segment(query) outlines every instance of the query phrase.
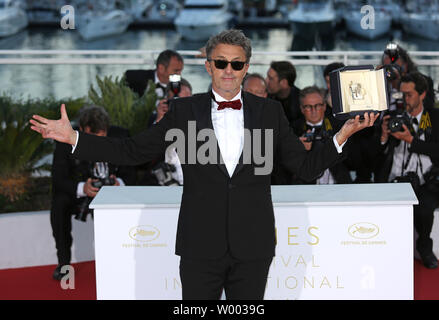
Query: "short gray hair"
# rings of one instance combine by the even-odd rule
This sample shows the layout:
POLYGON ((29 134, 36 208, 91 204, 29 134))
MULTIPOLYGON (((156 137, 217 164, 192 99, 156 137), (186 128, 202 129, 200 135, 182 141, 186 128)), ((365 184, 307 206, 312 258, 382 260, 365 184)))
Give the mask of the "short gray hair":
POLYGON ((324 90, 314 85, 313 86, 309 86, 304 88, 300 90, 299 98, 300 102, 300 105, 303 106, 303 101, 307 95, 316 93, 320 95, 322 98, 323 102, 325 102, 325 95, 324 90))
POLYGON ((246 62, 249 63, 251 56, 251 42, 249 38, 247 38, 241 30, 232 29, 226 30, 218 34, 211 37, 208 41, 206 45, 206 57, 210 61, 212 52, 218 44, 223 44, 234 45, 242 47, 245 53, 246 57, 246 62))

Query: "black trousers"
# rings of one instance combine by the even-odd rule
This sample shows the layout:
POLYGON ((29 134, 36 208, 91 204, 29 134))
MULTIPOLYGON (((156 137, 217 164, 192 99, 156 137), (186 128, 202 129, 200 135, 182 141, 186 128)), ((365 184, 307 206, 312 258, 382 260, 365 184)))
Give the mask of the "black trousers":
POLYGON ((433 224, 434 215, 434 211, 439 205, 439 192, 431 190, 427 185, 422 185, 417 193, 419 204, 414 206, 414 225, 419 237, 416 244, 416 248, 421 255, 426 255, 432 252, 433 242, 430 236, 433 224))
POLYGON ((182 292, 184 300, 218 300, 221 296, 222 290, 224 289, 227 300, 262 300, 264 296, 268 273, 272 258, 248 261, 241 261, 234 258, 229 254, 219 259, 208 260, 196 259, 181 257, 180 264, 180 276, 182 284, 182 292))
POLYGON ((50 213, 50 219, 53 236, 55 240, 56 248, 57 252, 58 264, 63 265, 70 264, 71 258, 71 248, 73 239, 71 234, 72 226, 72 209, 74 202, 69 196, 62 194, 55 194, 52 200, 52 205, 50 213))

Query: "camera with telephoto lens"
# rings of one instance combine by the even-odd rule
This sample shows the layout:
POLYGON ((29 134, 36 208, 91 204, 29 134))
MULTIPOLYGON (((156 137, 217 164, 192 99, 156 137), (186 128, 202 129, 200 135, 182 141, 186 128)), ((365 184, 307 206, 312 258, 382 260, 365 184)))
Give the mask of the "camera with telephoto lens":
POLYGON ((406 113, 404 112, 390 112, 391 117, 389 118, 388 127, 390 131, 390 132, 394 133, 396 132, 400 132, 404 131, 403 125, 405 125, 410 128, 410 119, 406 113))
MULTIPOLYGON (((397 44, 393 43, 389 43, 383 53, 390 58, 391 62, 390 64, 383 65, 382 68, 384 69, 386 78, 389 84, 393 81, 401 78, 403 71, 402 67, 395 62, 399 59, 399 52, 397 44)), ((390 104, 396 106, 396 108, 401 108, 403 104, 403 96, 402 92, 389 90, 389 101, 394 101, 390 104)))
POLYGON ((115 184, 115 179, 111 177, 105 177, 103 178, 94 178, 98 180, 96 181, 92 181, 92 186, 96 188, 101 188, 101 187, 106 185, 111 186, 115 184))
POLYGON ((176 169, 174 165, 169 164, 165 162, 159 162, 152 170, 152 172, 155 176, 160 186, 171 186, 175 185, 176 186, 181 185, 172 177, 172 173, 176 172, 176 169))
POLYGON ((382 66, 385 70, 385 74, 387 79, 392 80, 390 81, 395 80, 399 78, 402 72, 401 66, 397 64, 396 63, 396 62, 399 58, 399 53, 397 44, 393 43, 389 43, 384 51, 384 54, 388 56, 390 58, 391 62, 390 64, 384 65, 382 66))
POLYGON ((174 95, 174 98, 178 97, 179 92, 180 94, 181 88, 181 76, 177 74, 173 74, 169 76, 169 87, 170 91, 172 91, 174 95))
MULTIPOLYGON (((92 179, 97 180, 90 182, 92 186, 99 189, 103 186, 107 185, 111 186, 115 184, 115 179, 109 176, 108 165, 103 163, 97 163, 92 165, 90 169, 92 179)), ((88 197, 84 198, 80 198, 80 201, 78 205, 78 209, 74 219, 81 221, 86 222, 87 215, 92 213, 94 211, 91 209, 89 209, 89 205, 94 198, 88 197)))

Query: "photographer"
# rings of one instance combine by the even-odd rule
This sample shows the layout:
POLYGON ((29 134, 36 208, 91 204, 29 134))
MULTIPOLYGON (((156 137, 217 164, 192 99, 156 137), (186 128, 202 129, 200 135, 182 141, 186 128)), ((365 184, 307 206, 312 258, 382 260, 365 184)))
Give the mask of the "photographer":
MULTIPOLYGON (((325 140, 332 139, 334 134, 340 129, 334 120, 334 118, 325 116, 326 107, 325 98, 325 94, 323 90, 315 86, 310 86, 301 90, 300 97, 300 109, 305 119, 299 119, 294 122, 293 127, 294 132, 302 142, 306 150, 310 151, 313 148, 318 148, 325 140)), ((294 176, 291 184, 338 184, 353 183, 349 171, 342 161, 325 170, 322 175, 313 181, 304 181, 294 176)))
MULTIPOLYGON (((65 274, 61 273, 62 266, 70 264, 72 239, 71 231, 72 227, 71 215, 75 215, 76 220, 86 221, 87 216, 90 212, 88 205, 98 192, 102 185, 112 185, 117 186, 134 184, 136 176, 134 167, 119 167, 103 162, 94 163, 76 160, 71 155, 72 149, 70 145, 57 142, 54 154, 52 168, 52 202, 50 214, 51 224, 57 252, 58 264, 53 274, 53 279, 60 280, 65 274)), ((102 107, 94 106, 88 106, 81 109, 79 119, 80 131, 99 136, 125 137, 129 136, 128 131, 119 127, 111 126, 108 114, 102 107)))
MULTIPOLYGON (((183 185, 183 175, 179 159, 175 150, 166 150, 166 151, 163 157, 154 161, 151 171, 146 174, 144 180, 155 180, 157 185, 165 186, 176 185, 183 185)), ((178 98, 188 97, 192 95, 192 88, 189 82, 183 78, 175 77, 174 81, 170 81, 166 89, 167 95, 167 99, 160 100, 157 109, 157 113, 151 116, 151 125, 154 125, 159 122, 168 111, 170 100, 178 98)))
MULTIPOLYGON (((326 107, 325 98, 325 94, 323 90, 315 86, 310 86, 301 90, 299 97, 300 109, 304 117, 295 121, 292 126, 294 132, 302 142, 306 150, 309 151, 314 148, 318 148, 327 140, 332 139, 334 134, 339 130, 338 123, 333 121, 334 118, 325 116, 326 107)), ((349 171, 342 161, 332 167, 324 171, 322 175, 313 181, 305 181, 297 177, 297 175, 291 175, 284 166, 277 161, 275 161, 271 178, 271 184, 276 185, 305 184, 323 184, 346 183, 353 183, 349 171)))
POLYGON ((166 88, 166 97, 159 101, 157 108, 157 113, 152 117, 155 123, 161 120, 165 114, 168 110, 169 100, 177 97, 180 98, 184 97, 188 97, 192 95, 192 87, 188 81, 184 78, 180 78, 179 84, 174 82, 169 82, 166 88), (175 93, 172 89, 173 86, 175 86, 175 93))
POLYGON ((439 115, 436 109, 428 110, 423 104, 427 89, 427 83, 424 76, 416 71, 406 75, 401 78, 399 90, 404 94, 405 113, 397 117, 389 115, 384 116, 381 127, 382 131, 380 141, 383 159, 381 169, 377 178, 377 182, 411 182, 420 204, 414 206, 414 224, 419 236, 416 247, 426 268, 437 268, 438 262, 432 250, 433 243, 430 235, 433 223, 433 212, 439 205, 439 187, 437 169, 439 165, 439 115))
MULTIPOLYGON (((402 97, 399 91, 399 86, 401 78, 402 77, 409 73, 418 72, 417 66, 413 61, 406 50, 394 43, 389 43, 386 47, 382 56, 382 65, 378 68, 385 68, 387 78, 391 84, 390 93, 390 110, 392 111, 398 108, 403 108, 403 104, 402 97)), ((427 82, 427 89, 425 98, 423 104, 426 109, 430 109, 433 108, 435 101, 433 83, 432 79, 424 74, 423 76, 427 82)))
POLYGON ((124 78, 127 84, 133 92, 137 93, 139 97, 143 96, 147 88, 149 80, 155 82, 157 95, 160 99, 166 95, 166 87, 169 81, 169 76, 172 74, 181 74, 184 67, 184 61, 182 56, 178 52, 167 49, 160 53, 156 61, 156 69, 140 70, 127 70, 124 74, 124 78))

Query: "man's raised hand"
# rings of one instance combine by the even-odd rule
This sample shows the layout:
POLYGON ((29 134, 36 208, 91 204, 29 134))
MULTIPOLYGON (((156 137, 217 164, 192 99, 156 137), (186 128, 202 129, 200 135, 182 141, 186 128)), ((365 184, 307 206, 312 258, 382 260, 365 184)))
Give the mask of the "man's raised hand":
POLYGON ((341 145, 351 136, 355 133, 367 127, 371 127, 379 116, 379 112, 375 115, 374 113, 370 113, 364 112, 364 120, 360 120, 360 116, 358 115, 353 119, 348 119, 340 130, 336 135, 336 138, 339 145, 341 145))
POLYGON ((73 145, 77 144, 76 143, 76 133, 73 129, 68 118, 64 103, 61 106, 61 118, 58 120, 53 120, 47 119, 38 115, 33 115, 32 119, 29 121, 31 125, 31 129, 41 134, 43 138, 53 139, 57 141, 73 145))

